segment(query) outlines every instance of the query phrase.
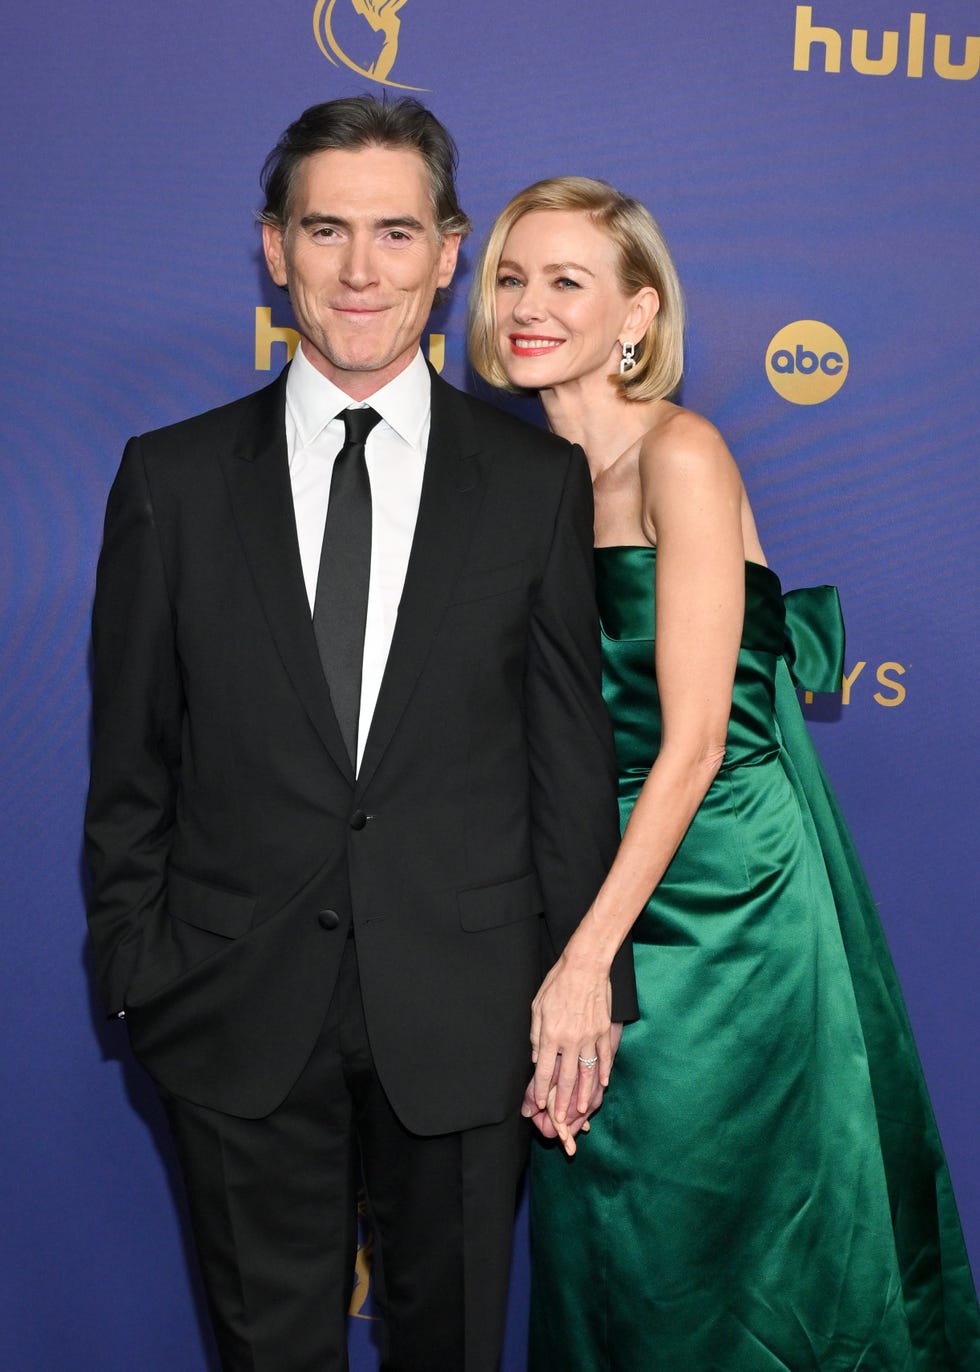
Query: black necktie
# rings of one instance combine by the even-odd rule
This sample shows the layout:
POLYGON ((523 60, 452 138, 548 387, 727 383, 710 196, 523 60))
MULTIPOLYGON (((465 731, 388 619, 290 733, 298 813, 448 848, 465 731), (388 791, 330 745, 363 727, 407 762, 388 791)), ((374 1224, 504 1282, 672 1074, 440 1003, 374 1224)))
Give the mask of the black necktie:
POLYGON ((351 760, 356 771, 358 727, 363 651, 370 573, 372 516, 370 483, 365 456, 365 439, 381 418, 371 407, 344 410, 345 441, 334 463, 315 598, 313 624, 321 661, 335 711, 351 760))

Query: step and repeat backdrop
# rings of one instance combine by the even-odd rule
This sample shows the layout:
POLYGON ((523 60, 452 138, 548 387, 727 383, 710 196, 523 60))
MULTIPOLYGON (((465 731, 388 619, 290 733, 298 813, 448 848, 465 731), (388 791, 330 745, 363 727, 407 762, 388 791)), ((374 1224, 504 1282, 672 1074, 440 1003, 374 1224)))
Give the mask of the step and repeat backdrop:
MULTIPOLYGON (((255 220, 260 165, 282 128, 310 102, 362 91, 417 94, 447 123, 459 142, 461 199, 475 222, 450 303, 435 314, 423 344, 450 381, 472 388, 464 350, 464 307, 479 240, 510 193, 544 174, 598 175, 647 202, 659 219, 678 261, 691 312, 683 400, 719 425, 741 464, 770 561, 787 587, 830 580, 841 587, 850 645, 840 693, 808 705, 811 728, 862 850, 905 988, 976 1266, 980 1261, 980 1147, 976 1125, 980 1013, 976 870, 977 651, 977 464, 980 429, 980 14, 974 0, 754 0, 671 0, 631 6, 501 0, 172 0, 158 4, 103 0, 96 5, 8 6, 3 47, 2 528, 0 532, 0 839, 3 868, 3 1267, 0 1363, 6 1372, 212 1372, 216 1366, 189 1244, 184 1204, 160 1108, 118 1025, 107 1023, 89 988, 80 833, 90 733, 88 627, 105 498, 126 438, 260 387, 282 366, 295 340, 287 299, 266 281, 255 220)), ((367 1254, 361 1253, 350 1327, 355 1372, 378 1366, 367 1254)), ((506 1372, 522 1370, 529 1260, 524 1216, 517 1227, 506 1372)))

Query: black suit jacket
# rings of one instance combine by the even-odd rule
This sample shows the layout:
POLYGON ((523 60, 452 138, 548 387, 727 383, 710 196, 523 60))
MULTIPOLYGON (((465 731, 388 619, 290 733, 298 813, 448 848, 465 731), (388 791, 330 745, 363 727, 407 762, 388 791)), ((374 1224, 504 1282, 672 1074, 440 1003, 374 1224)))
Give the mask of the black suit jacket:
MULTIPOLYGON (((377 1068, 396 1113, 413 1132, 439 1133, 496 1121, 516 1105, 529 1073, 529 1005, 544 968, 574 929, 607 870, 618 840, 611 736, 602 703, 591 550, 591 489, 581 452, 461 393, 433 375, 431 429, 418 521, 394 637, 359 775, 355 781, 322 675, 301 568, 286 453, 284 375, 266 389, 189 421, 130 440, 109 499, 94 611, 96 737, 86 830, 93 885, 90 924, 95 963, 108 1010, 125 1009, 134 1050, 161 1085, 179 1096, 240 1116, 262 1117, 280 1102, 305 1064, 325 1013, 343 944, 353 920, 365 1009, 377 1068)), ((617 1014, 636 1013, 629 954, 617 964, 617 1014)))

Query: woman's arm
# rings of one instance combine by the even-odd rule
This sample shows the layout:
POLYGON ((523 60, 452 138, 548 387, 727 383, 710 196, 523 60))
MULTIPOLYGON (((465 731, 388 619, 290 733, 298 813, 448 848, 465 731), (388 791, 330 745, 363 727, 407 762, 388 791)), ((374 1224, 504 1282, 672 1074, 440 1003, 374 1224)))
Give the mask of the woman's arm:
POLYGON ((551 1109, 555 1120, 563 1123, 574 1099, 575 1113, 586 1111, 595 1086, 595 1071, 582 1068, 577 1059, 598 1056, 599 1083, 606 1086, 611 1068, 609 967, 615 954, 661 878, 718 771, 723 759, 744 610, 744 552, 741 528, 742 485, 735 463, 713 426, 688 412, 678 410, 644 445, 640 458, 644 528, 657 546, 655 658, 663 721, 662 744, 633 810, 612 867, 594 901, 538 992, 532 1007, 532 1046, 536 1069, 531 1091, 538 1110, 546 1110, 553 1078, 558 1082, 551 1109))

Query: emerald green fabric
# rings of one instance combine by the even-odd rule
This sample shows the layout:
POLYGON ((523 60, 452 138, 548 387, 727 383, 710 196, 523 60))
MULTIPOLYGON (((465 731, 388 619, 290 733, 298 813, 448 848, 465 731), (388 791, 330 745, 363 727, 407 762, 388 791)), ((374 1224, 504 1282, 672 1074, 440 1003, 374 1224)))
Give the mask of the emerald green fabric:
MULTIPOLYGON (((973 1372, 980 1370, 980 1318, 950 1181, 897 979, 871 894, 803 722, 795 688, 839 689, 843 657, 843 627, 835 589, 823 586, 784 595, 772 570, 748 563, 744 625, 724 764, 634 931, 641 1019, 625 1029, 606 1100, 572 1161, 553 1146, 536 1145, 532 1168, 531 1372, 973 1372)), ((604 654, 604 691, 616 735, 623 825, 659 748, 661 722, 653 653, 655 549, 632 547, 596 550, 604 654)))

